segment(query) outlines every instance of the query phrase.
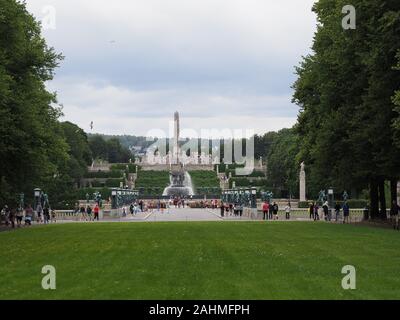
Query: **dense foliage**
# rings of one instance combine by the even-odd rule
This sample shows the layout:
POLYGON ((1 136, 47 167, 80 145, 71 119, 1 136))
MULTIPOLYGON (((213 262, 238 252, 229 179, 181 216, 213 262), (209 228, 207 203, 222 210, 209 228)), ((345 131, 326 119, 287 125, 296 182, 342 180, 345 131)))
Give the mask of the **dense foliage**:
POLYGON ((340 0, 321 0, 312 8, 317 15, 319 23, 313 46, 313 54, 305 57, 297 71, 298 79, 295 84, 294 101, 302 108, 296 128, 299 135, 300 149, 299 158, 308 164, 308 176, 316 190, 323 186, 331 185, 338 189, 349 189, 354 193, 369 185, 372 215, 379 216, 379 201, 381 215, 386 209, 385 192, 384 188, 385 180, 392 181, 392 199, 396 196, 395 186, 400 173, 399 162, 400 153, 394 139, 394 130, 392 124, 398 117, 393 105, 392 98, 400 83, 400 73, 394 69, 396 62, 396 54, 400 47, 400 2, 396 0, 387 1, 357 0, 351 2, 357 10, 357 30, 343 30, 342 25, 342 7, 348 3, 340 0))

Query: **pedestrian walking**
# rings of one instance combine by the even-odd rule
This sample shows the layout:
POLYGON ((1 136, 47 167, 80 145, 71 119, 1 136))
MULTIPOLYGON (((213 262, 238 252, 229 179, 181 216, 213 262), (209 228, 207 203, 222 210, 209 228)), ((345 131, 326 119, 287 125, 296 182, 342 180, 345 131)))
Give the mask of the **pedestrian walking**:
POLYGON ((320 208, 317 203, 316 205, 315 203, 314 208, 314 221, 316 221, 320 220, 320 216, 319 214, 320 208))
POLYGON ((309 216, 310 220, 315 220, 315 218, 314 213, 315 215, 314 208, 314 203, 310 203, 309 208, 309 216))
POLYGON ((100 221, 99 220, 99 213, 100 209, 98 204, 96 204, 94 208, 94 220, 100 221))
POLYGON ((55 223, 57 222, 56 217, 56 212, 53 208, 51 211, 51 223, 55 223))
POLYGON ((223 202, 221 202, 220 207, 220 213, 221 217, 224 217, 225 210, 225 206, 223 202))
POLYGON ((17 225, 19 227, 21 227, 23 218, 23 209, 22 207, 18 207, 16 215, 17 225))
POLYGON ((263 204, 262 208, 263 212, 263 220, 268 220, 269 216, 268 218, 269 212, 269 204, 266 200, 263 204))
POLYGON ((32 206, 29 204, 25 211, 25 225, 29 225, 30 226, 32 222, 34 212, 32 206))
POLYGON ((286 220, 290 220, 291 206, 289 202, 285 208, 285 214, 286 220))
POLYGON ((335 222, 339 222, 338 221, 340 217, 341 206, 340 205, 338 202, 336 202, 335 207, 335 222))
POLYGON ((92 209, 90 205, 88 205, 86 209, 86 212, 88 221, 92 221, 92 209))
POLYGON ((15 222, 16 214, 16 210, 15 208, 11 208, 9 215, 9 221, 11 225, 12 228, 15 228, 15 222))
POLYGON ((42 221, 42 217, 43 209, 40 203, 40 201, 36 208, 37 222, 37 223, 41 223, 42 221))
POLYGON ((331 219, 329 211, 329 206, 327 201, 323 204, 323 208, 324 216, 325 221, 331 221, 331 219))
POLYGON ((274 202, 273 207, 273 216, 274 218, 272 219, 277 220, 279 219, 278 214, 279 208, 276 202, 274 202))
POLYGON ((50 220, 50 212, 48 207, 46 206, 43 211, 43 220, 44 224, 48 224, 50 220))
POLYGON ((347 202, 346 201, 343 205, 343 214, 344 218, 343 219, 343 223, 349 223, 350 209, 350 208, 347 202))

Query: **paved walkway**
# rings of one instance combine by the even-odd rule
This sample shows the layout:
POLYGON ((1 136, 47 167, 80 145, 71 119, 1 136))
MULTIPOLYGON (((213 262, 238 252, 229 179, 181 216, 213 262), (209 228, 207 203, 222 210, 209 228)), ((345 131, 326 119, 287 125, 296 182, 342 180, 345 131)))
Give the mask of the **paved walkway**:
POLYGON ((149 215, 150 216, 145 220, 149 222, 160 221, 219 221, 222 219, 218 215, 214 213, 204 209, 176 208, 171 208, 169 209, 164 209, 163 212, 159 211, 155 211, 149 215))

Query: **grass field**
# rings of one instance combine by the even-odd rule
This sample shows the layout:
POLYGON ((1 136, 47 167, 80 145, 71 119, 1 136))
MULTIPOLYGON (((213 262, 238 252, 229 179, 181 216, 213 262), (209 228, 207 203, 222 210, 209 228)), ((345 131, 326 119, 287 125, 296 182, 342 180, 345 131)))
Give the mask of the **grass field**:
POLYGON ((400 299, 400 268, 399 233, 389 230, 355 226, 318 223, 208 222, 204 223, 106 223, 53 225, 0 233, 0 299, 357 299, 400 299), (57 290, 46 291, 41 288, 41 270, 43 265, 54 265, 57 271, 57 290), (355 265, 357 272, 357 290, 346 291, 341 288, 342 266, 355 265))

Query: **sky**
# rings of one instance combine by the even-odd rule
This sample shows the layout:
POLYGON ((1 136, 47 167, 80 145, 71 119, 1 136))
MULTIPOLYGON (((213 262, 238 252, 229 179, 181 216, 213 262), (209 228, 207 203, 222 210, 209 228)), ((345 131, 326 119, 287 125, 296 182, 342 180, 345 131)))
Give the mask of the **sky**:
POLYGON ((290 102, 293 92, 291 87, 296 78, 294 70, 304 56, 311 52, 310 48, 316 27, 316 17, 311 11, 314 0, 91 0, 26 0, 28 10, 43 23, 43 34, 48 44, 66 57, 56 72, 54 80, 48 83, 48 89, 57 92, 59 103, 63 105, 63 120, 76 123, 87 132, 108 134, 153 135, 169 134, 174 111, 179 111, 183 130, 187 129, 186 137, 199 135, 202 129, 251 130, 258 134, 290 127, 297 121, 298 107, 290 102), (89 126, 93 120, 93 130, 89 126))

